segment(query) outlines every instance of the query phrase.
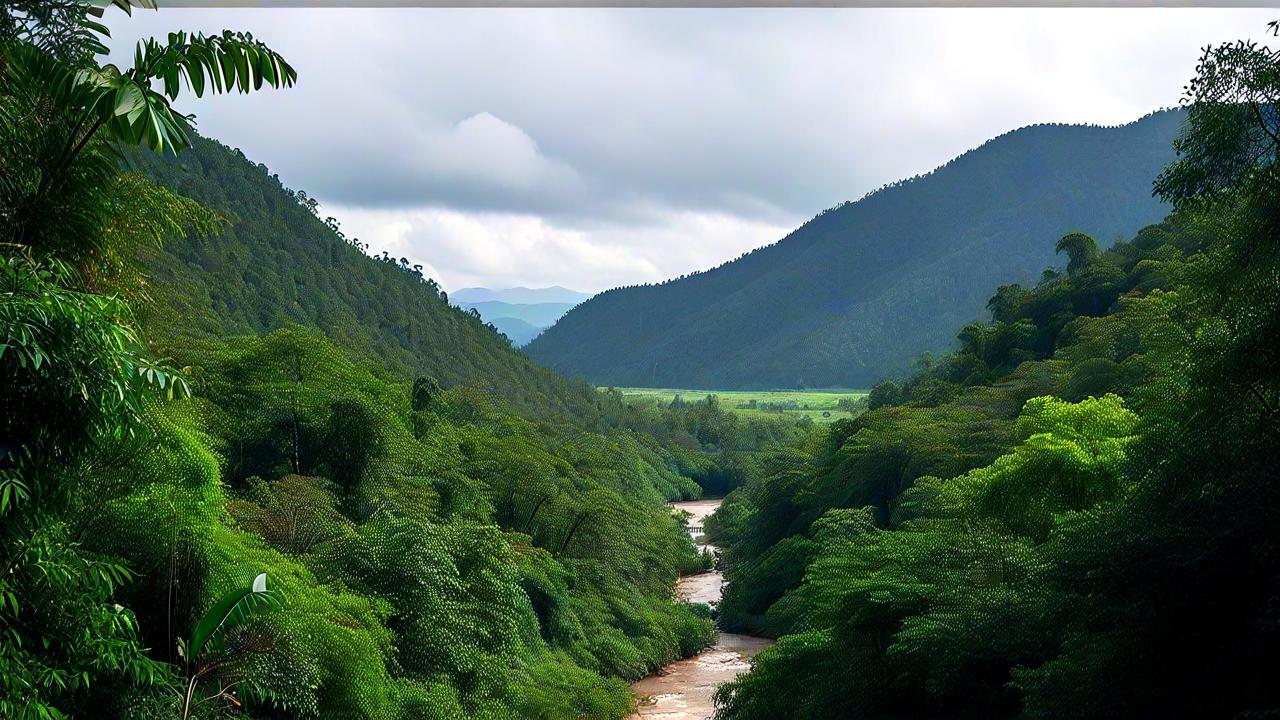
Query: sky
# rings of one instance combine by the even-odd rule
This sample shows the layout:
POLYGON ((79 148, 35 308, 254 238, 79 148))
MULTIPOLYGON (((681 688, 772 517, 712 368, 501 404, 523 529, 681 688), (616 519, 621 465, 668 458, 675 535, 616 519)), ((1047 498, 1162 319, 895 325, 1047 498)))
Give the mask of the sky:
POLYGON ((1042 121, 1120 125, 1177 102, 1204 45, 1243 38, 1262 39, 1276 11, 1201 9, 248 9, 169 9, 113 19, 113 61, 128 63, 135 40, 176 30, 246 30, 279 52, 298 70, 298 85, 286 90, 179 100, 178 109, 196 114, 199 131, 236 148, 321 202, 321 215, 337 217, 347 235, 421 265, 446 288, 560 285, 590 292, 701 271, 780 238, 818 212, 895 180, 925 172, 1003 132, 1042 121))

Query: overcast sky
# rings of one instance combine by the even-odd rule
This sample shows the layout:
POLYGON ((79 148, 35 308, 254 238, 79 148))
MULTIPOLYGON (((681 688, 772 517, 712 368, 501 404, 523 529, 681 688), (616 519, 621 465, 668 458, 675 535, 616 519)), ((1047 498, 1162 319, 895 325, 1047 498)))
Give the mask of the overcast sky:
POLYGON ((1037 122, 1124 123, 1176 102, 1204 45, 1245 37, 1261 39, 1276 11, 1179 9, 1165 10, 901 10, 833 9, 699 10, 167 9, 112 23, 117 48, 130 48, 137 37, 177 30, 248 30, 287 57, 300 76, 294 89, 179 103, 197 116, 199 129, 269 166, 289 186, 313 194, 347 231, 373 246, 421 263, 447 288, 561 285, 587 291, 666 278, 709 267, 778 238, 818 211, 899 178, 926 171, 1006 130, 1037 122))

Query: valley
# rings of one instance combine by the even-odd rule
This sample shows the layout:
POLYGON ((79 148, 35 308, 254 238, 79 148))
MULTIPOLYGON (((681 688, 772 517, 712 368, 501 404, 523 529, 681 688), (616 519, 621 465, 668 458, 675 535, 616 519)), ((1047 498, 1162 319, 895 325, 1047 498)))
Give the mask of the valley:
MULTIPOLYGON (((772 640, 739 634, 717 632, 714 645, 694 655, 665 666, 656 673, 632 685, 632 689, 638 698, 638 708, 629 720, 711 720, 715 714, 714 696, 717 688, 749 670, 751 661, 759 652, 772 644, 772 640)), ((717 569, 681 577, 677 584, 676 594, 686 602, 715 606, 720 601, 724 578, 717 569)), ((721 505, 719 498, 671 503, 676 512, 688 513, 688 530, 700 549, 718 550, 713 546, 707 545, 703 536, 703 525, 706 518, 721 505)))
POLYGON ((590 295, 558 286, 543 288, 463 288, 450 294, 451 303, 465 310, 474 310, 484 322, 491 324, 516 347, 522 347, 554 323, 577 304, 588 299, 590 295))
POLYGON ((748 390, 709 390, 617 387, 625 398, 657 402, 665 405, 675 402, 698 402, 714 395, 720 407, 746 417, 801 419, 806 417, 816 423, 826 423, 856 415, 864 407, 867 391, 861 390, 833 389, 752 391, 748 390))
MULTIPOLYGON (((10 0, 0 13, 0 719, 21 720, 1122 720, 1280 717, 1280 250, 1280 51, 1248 39, 1201 46, 1176 110, 1115 84, 1127 107, 1167 107, 1121 125, 1045 123, 1010 129, 928 172, 833 205, 768 246, 793 206, 820 207, 848 186, 798 156, 864 172, 865 146, 918 163, 964 113, 924 112, 901 97, 872 114, 837 91, 894 69, 848 40, 892 15, 773 13, 707 30, 679 14, 454 12, 344 9, 350 16, 219 13, 247 28, 123 38, 151 1, 10 0), (768 123, 761 74, 787 89, 782 133, 768 123), (577 86, 625 112, 552 102, 577 86), (243 150, 195 130, 191 105, 213 126, 252 144, 243 150), (613 63, 591 62, 648 35, 660 40, 613 63), (714 121, 716 104, 742 98, 753 115, 714 121), (722 264, 704 272, 668 271, 713 251, 722 264), (484 69, 518 85, 485 97, 484 69), (254 94, 253 102, 212 107, 209 95, 254 94), (324 187, 327 206, 280 175, 324 187), (697 98, 658 103, 674 84, 697 98), (792 44, 759 41, 800 28, 792 44), (825 118, 808 107, 857 111, 825 118)), ((1105 23, 1097 23, 1049 64, 1053 105, 1079 102, 1067 66, 1127 81, 1170 59, 1165 32, 1100 54, 1105 23)), ((962 54, 948 43, 919 83, 948 82, 962 54)), ((1011 67, 1050 34, 981 53, 1011 67)), ((983 82, 982 113, 1012 88, 983 82)))

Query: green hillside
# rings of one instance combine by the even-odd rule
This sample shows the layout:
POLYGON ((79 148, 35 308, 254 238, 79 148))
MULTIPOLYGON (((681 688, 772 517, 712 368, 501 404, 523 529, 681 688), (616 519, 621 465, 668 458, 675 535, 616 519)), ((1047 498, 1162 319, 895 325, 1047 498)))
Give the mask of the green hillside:
POLYGON ((131 151, 128 162, 162 184, 222 214, 228 221, 225 231, 213 237, 190 236, 169 241, 145 260, 151 299, 140 311, 142 321, 163 343, 179 339, 253 335, 296 324, 316 329, 358 358, 374 361, 400 378, 429 374, 447 387, 467 383, 497 393, 520 408, 545 410, 549 407, 580 410, 590 388, 571 388, 558 376, 534 365, 475 315, 450 306, 438 285, 396 262, 373 259, 306 207, 306 196, 284 187, 268 169, 218 142, 196 136, 190 149, 176 156, 131 151))
POLYGON ((682 408, 639 407, 535 365, 471 312, 451 307, 436 285, 407 263, 371 258, 260 165, 213 141, 187 135, 168 104, 179 95, 288 87, 295 75, 282 58, 247 34, 175 35, 142 45, 125 73, 100 65, 98 8, 73 0, 53 6, 24 1, 0 11, 0 480, 0 717, 28 720, 55 718, 261 718, 622 720, 634 704, 626 683, 707 646, 715 636, 708 609, 674 599, 676 577, 709 565, 663 501, 700 495, 699 481, 723 492, 743 482, 760 450, 799 442, 808 429, 793 421, 744 420, 706 403, 682 408))
POLYGON ((1162 111, 1130 125, 1115 128, 1054 125, 1026 127, 995 139, 924 176, 895 183, 860 200, 825 211, 780 241, 711 270, 661 284, 614 289, 582 303, 526 348, 531 358, 565 373, 581 373, 595 384, 652 387, 770 388, 783 387, 865 387, 886 376, 901 373, 921 351, 949 348, 954 328, 984 315, 985 289, 1005 282, 1032 282, 1053 259, 1051 242, 1067 229, 1086 232, 1107 244, 1161 218, 1167 209, 1151 195, 1151 180, 1172 156, 1171 143, 1183 115, 1162 111))
POLYGON ((719 609, 725 629, 766 633, 780 640, 755 658, 750 671, 718 689, 718 720, 981 718, 989 720, 1273 717, 1280 705, 1272 669, 1277 664, 1280 500, 1277 485, 1280 293, 1280 118, 1272 103, 1280 84, 1280 52, 1242 42, 1208 48, 1189 89, 1189 123, 1176 142, 1179 156, 1154 183, 1175 208, 1168 218, 1101 252, 1095 239, 1072 232, 1044 245, 1063 254, 1067 269, 1031 283, 1002 285, 989 297, 993 318, 958 328, 958 347, 902 382, 883 381, 868 396, 868 413, 835 423, 803 448, 766 459, 762 475, 731 494, 705 524, 710 540, 723 548, 728 586, 719 609))

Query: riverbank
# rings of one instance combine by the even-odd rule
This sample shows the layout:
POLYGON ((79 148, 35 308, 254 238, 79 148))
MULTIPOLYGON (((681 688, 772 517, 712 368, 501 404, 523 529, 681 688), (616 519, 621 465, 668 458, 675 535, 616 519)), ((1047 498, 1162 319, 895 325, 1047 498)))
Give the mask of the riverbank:
MULTIPOLYGON (((638 707, 630 720, 711 720, 714 714, 714 694, 718 686, 749 670, 751 658, 770 645, 773 640, 729 633, 719 633, 715 644, 697 655, 669 664, 654 674, 632 685, 633 692, 638 696, 638 707)), ((717 569, 681 578, 677 586, 677 592, 683 600, 716 605, 721 598, 724 582, 723 576, 717 569)), ((715 550, 715 546, 706 545, 703 536, 703 521, 721 505, 718 498, 674 503, 673 507, 690 513, 689 530, 700 550, 705 547, 715 550)))

